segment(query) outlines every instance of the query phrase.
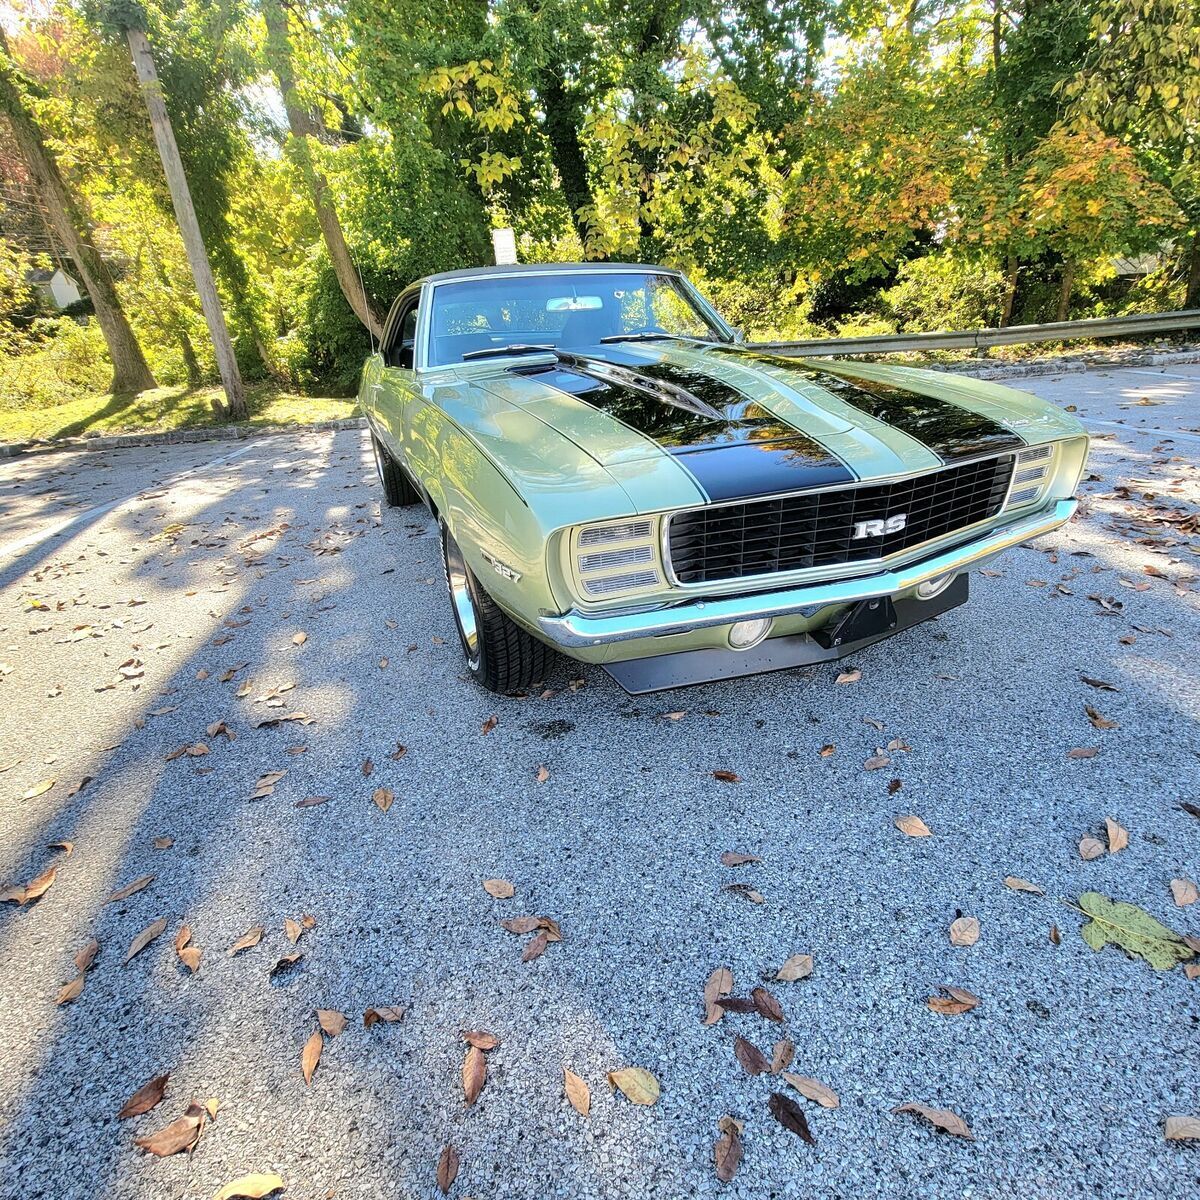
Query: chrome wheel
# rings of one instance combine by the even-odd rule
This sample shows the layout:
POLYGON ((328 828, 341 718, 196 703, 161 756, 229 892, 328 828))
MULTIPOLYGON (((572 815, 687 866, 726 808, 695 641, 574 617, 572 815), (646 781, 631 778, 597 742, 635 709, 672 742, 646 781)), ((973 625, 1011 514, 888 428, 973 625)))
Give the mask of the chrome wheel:
POLYGON ((470 590, 468 569, 457 544, 447 532, 444 545, 445 568, 449 593, 468 664, 472 670, 478 670, 480 659, 478 623, 474 601, 470 590))

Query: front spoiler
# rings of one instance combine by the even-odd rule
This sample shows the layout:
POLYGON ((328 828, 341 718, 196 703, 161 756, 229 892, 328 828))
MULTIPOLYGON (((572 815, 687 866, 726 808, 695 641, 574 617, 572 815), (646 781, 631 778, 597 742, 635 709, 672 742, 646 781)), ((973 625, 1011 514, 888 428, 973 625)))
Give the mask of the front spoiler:
POLYGON ((962 574, 938 596, 926 601, 911 596, 893 602, 887 599, 860 602, 860 609, 888 605, 888 615, 873 621, 872 614, 864 613, 870 632, 851 640, 832 640, 829 646, 808 633, 767 639, 748 651, 739 652, 731 649, 707 648, 629 660, 605 665, 607 671, 627 693, 638 694, 717 681, 839 659, 967 602, 970 576, 962 574))
POLYGON ((538 625, 546 640, 567 650, 646 637, 669 635, 746 620, 795 614, 812 615, 824 607, 906 592, 926 580, 960 571, 977 562, 1061 526, 1073 516, 1078 502, 1069 498, 926 559, 869 576, 800 586, 786 589, 690 601, 663 608, 642 611, 593 615, 574 610, 558 616, 539 615, 538 625))

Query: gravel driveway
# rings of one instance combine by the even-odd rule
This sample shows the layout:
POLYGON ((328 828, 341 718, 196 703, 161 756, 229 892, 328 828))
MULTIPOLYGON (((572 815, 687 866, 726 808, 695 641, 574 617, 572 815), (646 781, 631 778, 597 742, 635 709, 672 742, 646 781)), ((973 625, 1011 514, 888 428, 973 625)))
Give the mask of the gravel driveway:
POLYGON ((0 1197, 61 1198, 207 1197, 249 1171, 282 1175, 289 1199, 437 1196, 438 1158, 450 1143, 462 1163, 451 1196, 476 1198, 1071 1197, 1182 1196, 1200 1183, 1200 1144, 1164 1139, 1166 1116, 1200 1113, 1200 982, 1085 944, 1071 902, 1089 889, 1138 904, 1183 934, 1200 934, 1200 906, 1176 907, 1169 881, 1200 876, 1200 798, 1198 538, 1161 518, 1200 506, 1200 367, 1050 377, 1021 384, 1077 409, 1097 437, 1083 520, 972 575, 970 604, 851 659, 856 683, 825 666, 631 700, 599 669, 565 665, 530 698, 496 699, 464 679, 431 522, 418 510, 383 511, 362 431, 285 435, 250 442, 46 455, 0 463, 0 890, 58 869, 39 901, 0 904, 0 1197), (829 1086, 841 1105, 822 1108, 774 1074, 748 1075, 733 1054, 738 1034, 770 1057, 778 1040, 795 1044, 791 1071, 829 1086), (703 1025, 705 979, 728 966, 739 998, 763 984, 783 1007, 783 1024, 738 1011, 703 1025), (156 1158, 134 1145, 212 1097, 221 1103, 192 1153, 156 1158), (483 1093, 468 1107, 463 1093, 464 1029, 493 1032, 483 1093), (744 1122, 744 1157, 731 1183, 717 1182, 712 1149, 724 1114, 744 1122), (662 1086, 657 1104, 635 1105, 605 1081, 608 1071, 645 1067, 662 1086), (306 1085, 300 1059, 322 1009, 346 1015, 306 1085), (523 963, 535 933, 508 933, 501 919, 552 917, 563 938, 523 963), (954 1137, 895 1107, 911 1101, 960 1114, 975 1138, 954 1137), (815 1146, 773 1120, 767 1099, 779 1091, 800 1104, 815 1146), (136 1088, 167 1072, 166 1098, 140 1117, 116 1116, 136 1088), (100 949, 74 1002, 54 1003, 90 938, 100 949), (941 984, 969 990, 981 1003, 955 1016, 928 1007, 941 984), (1084 862, 1081 837, 1107 844, 1106 817, 1128 830, 1128 847, 1084 862), (564 1067, 590 1085, 591 1113, 584 1118, 564 1098, 564 1067), (172 946, 184 923, 202 957, 193 975, 172 946), (978 942, 952 946, 948 929, 959 916, 978 918, 978 942), (161 917, 165 932, 123 966, 132 938, 161 917), (773 980, 791 955, 813 956, 807 978, 773 980), (893 822, 915 813, 933 834, 909 838, 893 822), (364 1027, 364 1011, 387 1006, 405 1014, 364 1027), (510 880, 516 895, 493 900, 483 880, 510 880), (258 926, 262 941, 231 957, 229 947, 258 926), (1006 875, 1031 880, 1045 895, 1006 888, 1006 875), (147 875, 153 880, 122 900, 107 897, 147 875), (726 850, 762 861, 722 866, 726 850))

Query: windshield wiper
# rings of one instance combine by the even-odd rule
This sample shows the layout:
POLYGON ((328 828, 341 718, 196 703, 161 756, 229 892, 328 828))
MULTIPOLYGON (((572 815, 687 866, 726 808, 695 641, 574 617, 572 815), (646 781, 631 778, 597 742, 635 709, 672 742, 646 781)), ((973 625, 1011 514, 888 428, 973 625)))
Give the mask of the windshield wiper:
POLYGON ((548 344, 513 344, 505 346, 489 347, 468 352, 461 355, 463 361, 479 358, 504 355, 553 352, 555 347, 548 344))
POLYGON ((625 334, 610 335, 600 338, 600 344, 608 344, 627 341, 672 340, 680 340, 677 335, 672 335, 667 333, 647 332, 638 332, 625 334))

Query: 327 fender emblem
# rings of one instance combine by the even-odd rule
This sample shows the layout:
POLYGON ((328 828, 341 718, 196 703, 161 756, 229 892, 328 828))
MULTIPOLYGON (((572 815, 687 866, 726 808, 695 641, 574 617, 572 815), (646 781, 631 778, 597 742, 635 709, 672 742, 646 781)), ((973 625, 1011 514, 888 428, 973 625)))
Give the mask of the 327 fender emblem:
POLYGON ((907 513, 898 513, 883 519, 866 520, 855 523, 853 530, 852 540, 856 540, 871 537, 879 537, 899 532, 905 528, 907 519, 907 513))

